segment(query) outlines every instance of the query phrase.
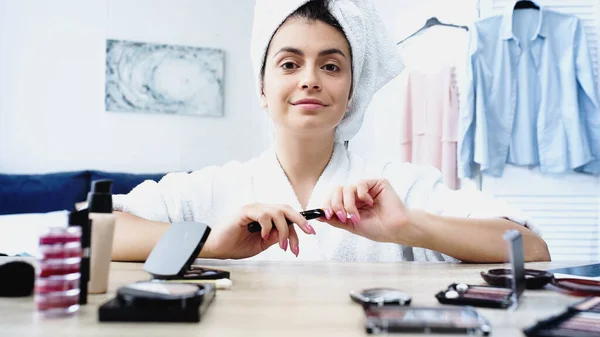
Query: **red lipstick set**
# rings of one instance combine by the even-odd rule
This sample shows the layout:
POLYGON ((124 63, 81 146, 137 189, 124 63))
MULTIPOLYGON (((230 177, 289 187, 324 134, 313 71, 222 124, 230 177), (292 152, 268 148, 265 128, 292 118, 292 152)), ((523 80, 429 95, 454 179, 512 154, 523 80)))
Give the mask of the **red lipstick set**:
POLYGON ((39 239, 40 250, 42 254, 38 262, 39 268, 35 282, 35 302, 37 311, 44 315, 50 316, 70 314, 79 311, 80 287, 80 268, 82 251, 81 246, 81 227, 69 227, 67 228, 52 228, 39 239))

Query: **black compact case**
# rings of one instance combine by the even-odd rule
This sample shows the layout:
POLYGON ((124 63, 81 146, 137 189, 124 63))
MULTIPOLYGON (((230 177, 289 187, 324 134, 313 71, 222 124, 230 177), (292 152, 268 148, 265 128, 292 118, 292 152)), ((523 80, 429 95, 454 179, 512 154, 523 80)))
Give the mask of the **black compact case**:
POLYGON ((211 284, 198 285, 192 284, 141 282, 119 288, 116 297, 105 303, 99 309, 99 321, 106 322, 199 322, 203 314, 212 302, 216 293, 215 286, 211 284))
POLYGON ((144 270, 150 274, 153 279, 162 280, 213 280, 226 278, 230 278, 230 274, 228 271, 206 268, 199 266, 194 266, 193 263, 199 254, 211 231, 210 227, 204 224, 195 222, 179 222, 172 224, 152 250, 144 265, 144 270))
POLYGON ((210 227, 202 223, 190 222, 177 222, 172 224, 152 250, 144 265, 144 270, 150 273, 153 280, 135 283, 119 288, 115 297, 102 305, 99 309, 99 320, 105 322, 111 321, 130 322, 196 322, 200 321, 201 314, 209 307, 216 295, 216 289, 214 284, 193 284, 185 283, 186 280, 213 280, 231 277, 229 272, 192 265, 199 254, 211 231, 210 227), (170 280, 170 283, 158 282, 161 280, 170 280), (178 284, 177 280, 183 281, 178 284))

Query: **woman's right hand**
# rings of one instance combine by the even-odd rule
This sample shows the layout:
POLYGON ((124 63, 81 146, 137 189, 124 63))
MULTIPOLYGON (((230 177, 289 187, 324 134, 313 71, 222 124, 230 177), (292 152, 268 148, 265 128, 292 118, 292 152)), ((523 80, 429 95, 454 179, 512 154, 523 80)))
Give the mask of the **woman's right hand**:
POLYGON ((231 221, 224 226, 213 229, 206 242, 200 256, 205 257, 225 259, 240 259, 255 256, 279 241, 280 248, 287 252, 289 240, 289 248, 294 255, 299 256, 299 241, 295 229, 296 225, 307 234, 316 234, 314 229, 299 212, 286 205, 249 204, 243 207, 239 214, 231 221), (258 221, 262 228, 260 232, 252 233, 248 232, 248 224, 253 221, 258 221), (286 218, 293 222, 295 225, 287 225, 286 218))

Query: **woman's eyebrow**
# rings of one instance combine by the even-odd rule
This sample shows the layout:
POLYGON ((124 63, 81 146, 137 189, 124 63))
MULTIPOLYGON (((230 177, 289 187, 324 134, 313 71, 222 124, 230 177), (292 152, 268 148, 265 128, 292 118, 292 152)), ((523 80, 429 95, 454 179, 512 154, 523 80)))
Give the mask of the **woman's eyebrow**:
MULTIPOLYGON (((345 58, 346 58, 346 56, 340 49, 336 48, 331 48, 329 49, 323 50, 319 52, 318 56, 323 56, 335 54, 338 54, 345 58)), ((304 56, 304 52, 301 50, 297 48, 291 47, 283 47, 276 53, 273 55, 275 56, 283 52, 287 52, 299 55, 300 56, 304 56)))

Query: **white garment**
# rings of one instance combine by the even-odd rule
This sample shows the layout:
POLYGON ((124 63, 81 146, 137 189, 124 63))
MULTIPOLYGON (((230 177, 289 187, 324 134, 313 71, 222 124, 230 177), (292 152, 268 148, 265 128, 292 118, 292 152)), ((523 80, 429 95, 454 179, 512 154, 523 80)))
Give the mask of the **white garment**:
MULTIPOLYGON (((145 181, 126 195, 115 195, 113 201, 115 210, 129 213, 146 219, 165 222, 194 221, 205 223, 213 228, 230 223, 243 206, 251 203, 286 204, 297 210, 302 210, 294 191, 278 161, 275 152, 273 147, 259 157, 244 163, 231 162, 221 167, 210 167, 191 173, 170 173, 159 182, 145 181)), ((330 160, 318 181, 307 204, 307 209, 321 208, 335 186, 354 184, 365 178, 387 178, 408 208, 425 210, 432 213, 449 216, 481 218, 504 217, 531 228, 531 223, 523 214, 498 200, 494 200, 477 191, 453 191, 443 185, 441 173, 434 168, 399 162, 376 163, 368 162, 348 152, 341 143, 336 143, 330 160)), ((290 252, 284 252, 277 244, 251 259, 285 260, 398 261, 456 261, 451 257, 427 249, 408 247, 396 244, 375 242, 317 221, 311 221, 318 235, 307 235, 298 229, 300 253, 298 259, 290 252)))
MULTIPOLYGON (((352 54, 353 88, 349 109, 336 129, 336 140, 341 141, 350 140, 359 130, 362 124, 365 112, 375 92, 402 71, 404 65, 393 41, 389 38, 385 27, 376 10, 372 0, 329 0, 329 10, 342 27, 350 46, 352 54)), ((261 71, 267 49, 274 34, 287 17, 309 0, 257 0, 255 6, 251 46, 251 57, 257 85, 257 93, 260 98, 262 92, 261 71)))

